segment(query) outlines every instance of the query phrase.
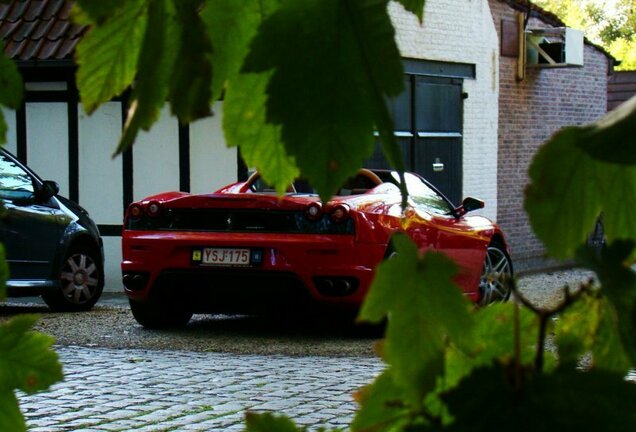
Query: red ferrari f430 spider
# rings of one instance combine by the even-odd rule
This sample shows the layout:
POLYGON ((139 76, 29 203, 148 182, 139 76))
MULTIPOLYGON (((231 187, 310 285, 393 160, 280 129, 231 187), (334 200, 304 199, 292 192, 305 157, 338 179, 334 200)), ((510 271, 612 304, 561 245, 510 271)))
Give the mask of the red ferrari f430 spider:
POLYGON ((423 250, 440 250, 456 261, 460 269, 456 282, 473 301, 482 304, 508 299, 510 293, 502 279, 512 274, 512 265, 504 235, 498 226, 486 218, 467 214, 484 206, 483 201, 468 197, 456 208, 434 187, 417 174, 404 173, 409 199, 406 211, 402 212, 398 173, 394 171, 362 169, 345 183, 328 202, 322 203, 308 182, 297 180, 281 198, 255 172, 247 181, 231 184, 211 194, 162 193, 131 204, 126 211, 123 232, 123 281, 134 318, 147 328, 185 325, 194 313, 246 313, 263 312, 272 308, 294 310, 307 305, 318 305, 355 310, 361 306, 373 278, 376 265, 393 254, 391 236, 398 231, 404 232, 423 250))

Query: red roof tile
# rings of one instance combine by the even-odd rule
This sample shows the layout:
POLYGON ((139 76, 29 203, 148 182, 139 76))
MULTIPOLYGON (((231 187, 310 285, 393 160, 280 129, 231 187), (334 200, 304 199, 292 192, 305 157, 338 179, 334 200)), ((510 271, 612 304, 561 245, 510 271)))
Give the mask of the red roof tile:
POLYGON ((0 36, 5 42, 5 53, 16 60, 48 60, 71 59, 74 48, 84 32, 85 28, 74 24, 69 17, 74 0, 15 0, 6 4, 0 2, 0 36))

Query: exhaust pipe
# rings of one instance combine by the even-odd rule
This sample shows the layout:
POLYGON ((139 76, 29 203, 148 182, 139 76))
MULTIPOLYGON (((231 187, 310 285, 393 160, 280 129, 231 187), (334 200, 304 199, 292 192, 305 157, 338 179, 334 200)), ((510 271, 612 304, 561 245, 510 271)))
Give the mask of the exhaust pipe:
POLYGON ((320 277, 314 277, 313 281, 320 293, 326 296, 340 297, 349 295, 355 292, 358 287, 359 283, 357 279, 352 277, 332 276, 322 276, 320 277))
POLYGON ((127 273, 122 276, 122 282, 124 286, 128 289, 132 291, 139 291, 143 289, 147 283, 148 275, 144 273, 127 273))

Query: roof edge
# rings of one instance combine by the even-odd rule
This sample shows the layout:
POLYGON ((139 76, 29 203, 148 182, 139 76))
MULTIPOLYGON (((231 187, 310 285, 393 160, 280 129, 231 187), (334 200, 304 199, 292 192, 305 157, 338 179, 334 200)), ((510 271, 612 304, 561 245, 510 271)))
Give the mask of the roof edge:
MULTIPOLYGON (((499 1, 507 4, 511 7, 521 12, 530 13, 531 16, 542 20, 548 24, 555 27, 566 27, 566 24, 555 14, 540 7, 528 0, 499 0, 499 1)), ((586 37, 584 39, 586 44, 596 49, 602 53, 612 61, 614 65, 620 64, 620 61, 611 54, 603 47, 593 42, 586 37)))

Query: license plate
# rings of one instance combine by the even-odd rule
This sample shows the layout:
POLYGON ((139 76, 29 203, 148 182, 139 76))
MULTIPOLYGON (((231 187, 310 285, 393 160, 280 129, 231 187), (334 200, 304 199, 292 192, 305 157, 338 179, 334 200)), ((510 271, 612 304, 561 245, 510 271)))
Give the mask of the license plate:
POLYGON ((204 265, 231 266, 250 266, 254 264, 259 264, 262 260, 260 251, 253 251, 247 248, 203 248, 193 250, 192 259, 194 262, 204 265))

